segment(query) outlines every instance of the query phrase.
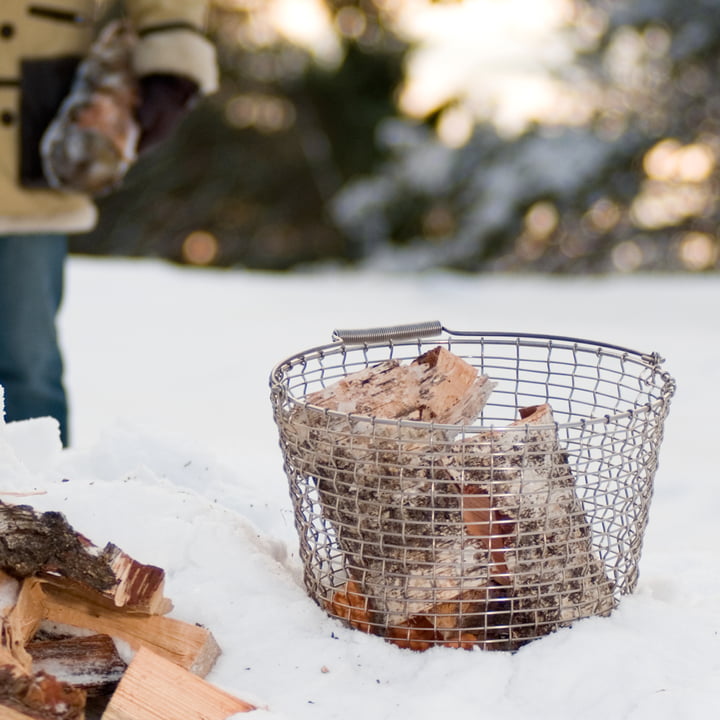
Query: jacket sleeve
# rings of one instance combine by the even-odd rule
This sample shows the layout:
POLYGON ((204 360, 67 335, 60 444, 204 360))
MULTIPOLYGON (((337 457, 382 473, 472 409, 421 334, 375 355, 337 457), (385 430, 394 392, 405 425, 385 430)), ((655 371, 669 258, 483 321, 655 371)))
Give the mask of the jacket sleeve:
POLYGON ((134 56, 135 70, 140 77, 152 74, 168 74, 184 76, 194 81, 204 94, 215 92, 218 84, 218 74, 215 49, 204 34, 208 0, 125 0, 125 6, 140 37, 134 56))

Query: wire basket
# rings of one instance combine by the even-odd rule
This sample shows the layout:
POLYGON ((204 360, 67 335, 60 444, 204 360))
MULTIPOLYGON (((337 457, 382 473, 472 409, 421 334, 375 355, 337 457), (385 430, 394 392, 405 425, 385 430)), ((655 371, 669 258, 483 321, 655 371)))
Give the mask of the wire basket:
POLYGON ((626 348, 574 338, 528 334, 452 331, 435 322, 357 331, 335 331, 332 343, 298 353, 274 367, 271 377, 271 398, 293 504, 306 588, 311 598, 332 616, 361 631, 378 635, 402 647, 421 650, 436 646, 511 650, 584 617, 609 614, 622 596, 634 590, 665 419, 676 386, 656 353, 644 354, 626 348), (321 406, 314 399, 359 373, 391 360, 403 367, 437 347, 448 351, 496 384, 474 421, 446 424, 410 419, 385 419, 321 406))

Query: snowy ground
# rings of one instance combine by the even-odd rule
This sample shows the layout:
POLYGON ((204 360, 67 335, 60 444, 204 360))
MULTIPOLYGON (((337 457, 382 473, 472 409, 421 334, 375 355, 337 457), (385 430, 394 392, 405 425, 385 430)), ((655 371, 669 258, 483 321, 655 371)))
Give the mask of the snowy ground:
POLYGON ((40 509, 57 509, 98 545, 111 540, 142 561, 165 567, 175 617, 210 627, 224 652, 208 680, 234 693, 268 706, 271 718, 364 720, 407 717, 416 720, 495 718, 503 720, 653 720, 715 717, 720 710, 720 485, 718 481, 716 401, 720 378, 719 278, 715 277, 650 277, 560 279, 450 275, 393 276, 333 273, 282 275, 178 269, 158 262, 73 259, 69 265, 67 297, 60 322, 73 410, 74 448, 60 452, 53 423, 37 420, 0 427, 0 492, 44 491, 24 499, 40 509), (526 331, 578 336, 661 353, 679 384, 667 425, 637 590, 608 619, 593 618, 531 644, 514 654, 435 649, 418 655, 348 629, 323 614, 301 587, 294 528, 268 395, 268 376, 274 364, 299 350, 329 341, 334 327, 365 327, 437 319, 454 329, 526 331))

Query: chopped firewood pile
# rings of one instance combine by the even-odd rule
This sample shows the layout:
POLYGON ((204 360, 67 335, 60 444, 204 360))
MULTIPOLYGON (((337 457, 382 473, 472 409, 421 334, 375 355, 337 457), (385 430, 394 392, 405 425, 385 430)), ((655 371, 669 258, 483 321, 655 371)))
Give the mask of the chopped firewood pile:
POLYGON ((164 572, 158 567, 141 564, 111 543, 100 549, 74 530, 60 512, 38 513, 29 506, 0 503, 0 718, 11 720, 139 720, 150 717, 160 720, 185 720, 190 717, 221 720, 256 707, 217 688, 203 680, 213 666, 221 651, 211 632, 200 625, 182 622, 168 616, 173 604, 164 595, 164 572))
POLYGON ((518 418, 505 428, 470 431, 495 387, 494 381, 444 347, 436 347, 407 364, 391 359, 353 373, 304 398, 284 431, 295 470, 317 488, 319 503, 342 556, 343 567, 319 601, 328 612, 361 631, 377 634, 402 647, 423 650, 435 645, 470 648, 510 649, 587 616, 608 614, 614 606, 613 586, 591 541, 591 532, 549 404, 518 408, 518 418))

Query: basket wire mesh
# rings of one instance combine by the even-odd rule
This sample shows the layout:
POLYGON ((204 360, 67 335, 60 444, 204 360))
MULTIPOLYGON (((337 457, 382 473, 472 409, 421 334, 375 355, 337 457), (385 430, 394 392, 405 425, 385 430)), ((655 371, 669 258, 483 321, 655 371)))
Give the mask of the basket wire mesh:
POLYGON ((437 323, 334 333, 335 342, 301 352, 276 365, 271 376, 271 398, 293 504, 307 594, 327 612, 359 630, 379 635, 401 647, 422 650, 434 645, 511 650, 587 616, 609 614, 622 596, 634 590, 664 423, 676 384, 658 356, 586 340, 553 336, 450 331, 437 323), (446 425, 410 420, 392 420, 331 410, 311 404, 307 396, 388 359, 407 364, 437 346, 448 350, 497 384, 473 424, 446 425))

